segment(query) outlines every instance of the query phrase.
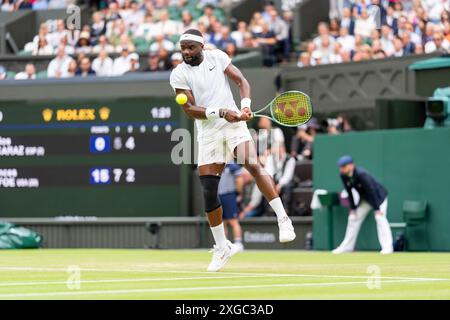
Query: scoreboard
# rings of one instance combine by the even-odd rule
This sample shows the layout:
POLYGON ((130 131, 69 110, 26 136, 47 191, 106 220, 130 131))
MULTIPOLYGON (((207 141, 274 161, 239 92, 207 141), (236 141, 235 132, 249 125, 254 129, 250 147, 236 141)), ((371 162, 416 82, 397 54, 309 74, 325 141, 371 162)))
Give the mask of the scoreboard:
POLYGON ((187 168, 173 164, 170 155, 175 142, 171 142, 171 134, 176 128, 186 127, 187 122, 180 107, 175 104, 171 98, 150 98, 80 100, 60 101, 28 101, 0 102, 0 217, 119 217, 176 216, 187 214, 187 168))

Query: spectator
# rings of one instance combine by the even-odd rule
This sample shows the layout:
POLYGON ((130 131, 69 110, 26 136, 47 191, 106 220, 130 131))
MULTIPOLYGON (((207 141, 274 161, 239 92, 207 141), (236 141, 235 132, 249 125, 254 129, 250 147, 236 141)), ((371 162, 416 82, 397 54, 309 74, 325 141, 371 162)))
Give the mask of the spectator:
POLYGON ((50 78, 60 78, 67 77, 68 70, 69 64, 73 59, 66 54, 64 46, 60 45, 57 50, 57 52, 56 56, 49 64, 47 71, 47 77, 50 78))
POLYGON ((60 19, 58 19, 56 25, 56 30, 50 34, 50 43, 55 50, 61 43, 62 39, 66 37, 67 38, 68 31, 66 30, 64 20, 60 19))
POLYGON ((171 69, 172 65, 170 58, 169 53, 166 49, 162 48, 161 47, 158 51, 159 61, 159 69, 162 70, 169 70, 171 69))
POLYGON ((122 34, 119 39, 119 41, 116 47, 116 52, 121 52, 123 47, 127 47, 130 52, 134 52, 135 50, 135 46, 128 35, 126 34, 122 34))
POLYGON ((176 52, 171 55, 171 68, 173 69, 179 65, 179 64, 183 62, 182 54, 180 52, 176 52))
POLYGON ((130 53, 128 47, 123 47, 120 56, 115 59, 113 65, 113 75, 116 76, 120 76, 126 73, 130 68, 130 62, 129 55, 130 53))
POLYGON ((221 35, 220 40, 218 40, 216 44, 217 48, 222 49, 220 50, 225 50, 228 44, 233 44, 235 47, 236 43, 235 41, 230 35, 230 31, 229 27, 222 27, 221 30, 221 35))
POLYGON ((124 18, 125 23, 127 27, 130 31, 132 33, 134 33, 137 29, 143 22, 144 20, 145 12, 144 11, 140 9, 140 6, 138 2, 134 0, 129 0, 130 5, 129 6, 128 14, 124 18))
POLYGON ((167 50, 168 51, 173 51, 175 48, 174 44, 170 41, 166 39, 165 38, 163 34, 159 34, 155 37, 155 41, 150 47, 150 51, 156 52, 157 51, 161 48, 163 48, 167 50))
POLYGON ((333 63, 332 64, 336 63, 340 63, 343 61, 341 53, 342 49, 342 47, 340 43, 339 42, 335 42, 333 50, 329 55, 328 60, 329 58, 329 63, 333 63))
POLYGON ((160 20, 155 26, 156 31, 155 31, 157 34, 169 36, 174 35, 181 34, 181 32, 182 26, 180 22, 169 19, 169 14, 167 10, 163 10, 160 16, 160 20))
POLYGON ((246 32, 244 35, 243 46, 245 48, 255 48, 257 47, 257 43, 256 42, 253 38, 252 34, 250 32, 246 32))
POLYGON ((135 33, 135 37, 141 37, 147 40, 148 41, 152 40, 157 34, 155 22, 154 24, 152 15, 147 13, 145 16, 144 21, 141 25, 138 26, 135 33))
POLYGON ((318 48, 317 49, 320 53, 321 60, 321 64, 326 64, 330 62, 330 57, 333 52, 333 48, 334 42, 332 45, 331 41, 331 37, 328 35, 323 35, 321 38, 320 44, 318 48))
POLYGON ((36 70, 34 64, 30 63, 29 63, 25 65, 25 70, 16 74, 15 76, 15 80, 28 80, 35 79, 36 77, 36 70))
POLYGON ((65 74, 63 77, 71 78, 69 77, 75 77, 76 73, 76 72, 78 69, 78 64, 76 60, 72 59, 69 63, 67 72, 65 74))
POLYGON ((391 6, 390 5, 387 9, 387 14, 385 20, 385 24, 382 25, 387 25, 393 32, 395 34, 399 33, 398 32, 398 23, 397 19, 394 15, 394 8, 391 6))
POLYGON ((302 67, 306 67, 310 66, 311 57, 309 53, 308 52, 304 52, 300 54, 298 59, 297 66, 301 68, 302 67))
POLYGON ((4 67, 0 65, 0 80, 5 80, 6 78, 7 73, 5 68, 4 67))
POLYGON ((99 53, 102 51, 104 51, 108 53, 109 54, 114 52, 115 51, 113 46, 109 44, 106 36, 105 35, 101 35, 98 40, 98 43, 92 50, 93 53, 99 53))
POLYGON ((108 52, 105 50, 101 50, 97 58, 93 60, 92 65, 92 69, 95 71, 97 76, 104 77, 108 77, 113 75, 113 60, 108 56, 108 52))
POLYGON ((350 35, 354 35, 355 22, 351 13, 351 9, 348 7, 344 7, 343 12, 343 17, 340 24, 341 29, 342 27, 347 28, 348 31, 350 35))
POLYGON ((105 21, 101 12, 97 11, 92 14, 92 20, 93 22, 91 26, 91 36, 93 37, 94 43, 98 43, 97 42, 102 35, 106 32, 106 28, 105 21))
POLYGON ((403 44, 404 55, 409 55, 414 54, 415 50, 415 45, 411 40, 411 35, 408 30, 407 32, 402 33, 401 39, 403 44))
POLYGON ((329 33, 331 37, 336 38, 339 36, 340 28, 339 24, 337 20, 338 19, 331 19, 330 22, 329 33))
POLYGON ((241 21, 238 23, 238 27, 237 30, 231 32, 231 36, 234 40, 238 48, 242 48, 244 45, 244 35, 246 34, 247 30, 247 25, 245 21, 241 21))
POLYGON ((355 25, 355 35, 359 35, 363 37, 364 38, 369 38, 371 34, 371 31, 376 28, 376 26, 372 18, 370 18, 368 13, 366 9, 362 9, 361 16, 356 20, 355 25))
POLYGON ((341 27, 339 33, 339 37, 337 38, 337 42, 340 44, 343 49, 347 51, 351 51, 355 49, 355 37, 349 34, 348 32, 348 28, 346 27, 341 27))
POLYGON ((433 37, 432 41, 428 41, 425 45, 425 53, 430 53, 436 51, 446 52, 449 51, 450 47, 450 42, 445 38, 444 37, 443 32, 439 30, 437 30, 433 33, 433 37))
POLYGON ((395 51, 395 49, 393 43, 393 35, 391 29, 388 25, 383 25, 381 28, 381 34, 380 41, 382 50, 386 53, 387 56, 393 55, 395 51))
POLYGON ((160 68, 159 61, 159 57, 157 52, 150 52, 148 58, 148 67, 144 70, 147 72, 151 72, 162 71, 160 68))
POLYGON ((275 34, 277 45, 280 49, 283 63, 287 63, 289 56, 290 49, 289 42, 289 31, 287 23, 278 15, 276 9, 272 9, 269 13, 269 29, 275 34))
POLYGON ((17 9, 21 10, 22 9, 32 9, 32 0, 18 0, 16 4, 17 9))
POLYGON ((393 56, 398 57, 400 57, 404 55, 403 44, 402 40, 398 37, 395 37, 393 41, 394 45, 394 51, 393 56))
POLYGON ((313 153, 312 155, 314 139, 316 134, 320 128, 316 118, 312 118, 307 125, 303 125, 298 127, 296 135, 293 136, 291 142, 291 155, 299 160, 308 159, 308 160, 312 159, 313 153))
POLYGON ((203 24, 204 24, 206 28, 209 28, 210 26, 210 20, 211 22, 213 15, 214 17, 214 6, 213 6, 209 4, 203 8, 203 14, 199 19, 198 21, 203 24))
POLYGON ((184 10, 182 13, 182 19, 181 17, 182 23, 181 28, 179 32, 182 33, 183 33, 187 30, 192 29, 196 29, 198 28, 197 24, 193 19, 192 15, 189 10, 184 10))
POLYGON ((81 32, 77 43, 76 46, 76 52, 79 53, 83 52, 84 53, 91 53, 92 49, 90 41, 90 33, 86 31, 82 31, 84 32, 81 32))
POLYGON ((258 34, 262 32, 262 24, 265 22, 263 21, 261 13, 257 12, 256 11, 253 15, 249 25, 249 30, 252 34, 253 35, 258 34))
POLYGON ((232 59, 236 56, 237 52, 237 48, 235 44, 231 42, 226 45, 225 51, 230 58, 232 59))
POLYGON ((129 55, 130 65, 130 69, 125 73, 132 73, 139 72, 140 65, 139 62, 139 57, 137 53, 132 53, 129 55))
POLYGON ((275 46, 277 42, 275 34, 269 30, 269 27, 267 23, 262 23, 262 32, 255 35, 255 40, 258 45, 262 50, 263 60, 263 66, 268 67, 272 67, 275 63, 274 52, 275 54, 275 46))
POLYGON ((14 0, 2 0, 0 8, 0 12, 11 12, 15 10, 14 0))
POLYGON ((33 55, 51 55, 54 53, 54 49, 53 48, 48 42, 46 38, 47 37, 40 37, 38 41, 37 46, 33 49, 32 54, 33 55))
POLYGON ((328 24, 324 22, 319 22, 317 30, 319 35, 313 39, 314 45, 315 43, 316 48, 320 48, 322 44, 322 39, 325 37, 327 37, 330 41, 331 46, 334 42, 334 38, 331 38, 330 40, 330 36, 328 24))
POLYGON ((259 130, 256 138, 258 149, 258 155, 263 157, 267 156, 270 151, 271 147, 277 145, 284 145, 285 140, 284 135, 281 129, 277 127, 272 127, 272 123, 268 118, 261 117, 258 122, 258 126, 259 130))
POLYGON ((78 69, 75 73, 76 76, 86 77, 87 76, 94 76, 96 75, 95 71, 91 68, 91 62, 89 58, 87 57, 85 57, 81 59, 80 64, 78 69))

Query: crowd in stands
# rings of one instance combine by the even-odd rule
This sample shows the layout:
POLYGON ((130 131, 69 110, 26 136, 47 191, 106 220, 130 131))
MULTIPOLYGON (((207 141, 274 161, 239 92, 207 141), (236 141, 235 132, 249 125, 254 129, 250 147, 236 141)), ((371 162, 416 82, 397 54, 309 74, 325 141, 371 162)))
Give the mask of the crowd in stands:
POLYGON ((56 55, 55 59, 50 63, 47 77, 69 77, 73 75, 85 75, 86 71, 80 72, 83 58, 89 58, 92 72, 86 73, 104 76, 116 76, 135 71, 158 71, 169 70, 179 62, 179 37, 186 29, 197 28, 203 33, 206 43, 206 48, 218 48, 228 53, 233 58, 239 50, 262 48, 263 64, 269 67, 279 62, 287 63, 292 46, 291 27, 293 16, 291 11, 279 13, 273 4, 268 3, 262 12, 255 12, 249 24, 243 21, 238 22, 233 31, 225 22, 225 15, 222 6, 227 5, 233 1, 201 0, 122 0, 120 1, 97 1, 98 8, 93 10, 90 24, 83 25, 81 30, 73 29, 66 25, 64 20, 50 20, 40 26, 38 34, 25 46, 21 54, 41 56, 56 55), (141 67, 138 63, 134 63, 136 56, 149 55, 147 63, 141 67), (69 70, 69 66, 78 71, 69 70), (61 70, 55 72, 56 67, 61 70))
POLYGON ((19 10, 29 9, 36 10, 57 9, 61 9, 65 8, 74 1, 68 0, 0 0, 0 12, 11 12, 19 10))
POLYGON ((317 31, 318 35, 308 43, 305 50, 299 55, 297 65, 303 67, 325 64, 376 59, 381 59, 387 57, 400 57, 414 54, 431 53, 437 51, 445 53, 450 51, 450 0, 408 0, 404 1, 394 0, 330 0, 330 23, 321 22, 318 26, 317 31))

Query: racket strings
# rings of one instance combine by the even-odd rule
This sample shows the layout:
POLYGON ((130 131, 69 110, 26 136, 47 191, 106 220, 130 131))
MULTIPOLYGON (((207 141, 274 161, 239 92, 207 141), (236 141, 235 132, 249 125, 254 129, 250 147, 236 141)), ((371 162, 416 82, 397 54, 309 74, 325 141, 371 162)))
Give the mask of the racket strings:
POLYGON ((293 126, 301 125, 305 123, 311 118, 312 114, 312 107, 309 99, 310 98, 300 92, 286 92, 275 99, 271 106, 271 110, 273 118, 280 123, 284 125, 293 126))

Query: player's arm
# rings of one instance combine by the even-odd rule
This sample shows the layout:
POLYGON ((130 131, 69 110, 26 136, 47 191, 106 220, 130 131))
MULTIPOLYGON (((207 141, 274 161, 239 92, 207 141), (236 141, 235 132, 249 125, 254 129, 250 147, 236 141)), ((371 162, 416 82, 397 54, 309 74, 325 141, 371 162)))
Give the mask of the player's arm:
POLYGON ((250 98, 251 92, 250 84, 239 69, 231 63, 225 68, 224 72, 239 88, 240 95, 241 101, 242 120, 247 120, 252 119, 250 106, 251 102, 250 98))
MULTIPOLYGON (((175 90, 177 95, 183 92, 188 98, 187 102, 181 105, 186 115, 190 118, 204 120, 215 116, 213 113, 218 111, 214 110, 209 111, 207 108, 196 105, 194 97, 191 90, 182 89, 176 88, 175 90)), ((235 112, 225 109, 219 109, 218 113, 217 118, 223 118, 229 122, 236 122, 240 120, 240 116, 235 112)))

